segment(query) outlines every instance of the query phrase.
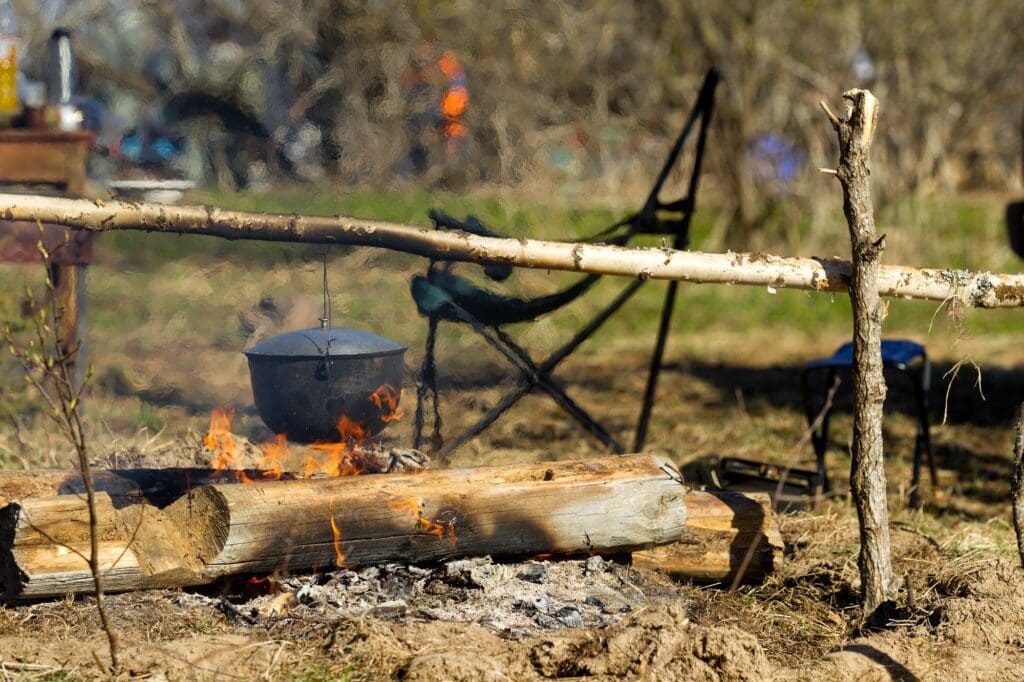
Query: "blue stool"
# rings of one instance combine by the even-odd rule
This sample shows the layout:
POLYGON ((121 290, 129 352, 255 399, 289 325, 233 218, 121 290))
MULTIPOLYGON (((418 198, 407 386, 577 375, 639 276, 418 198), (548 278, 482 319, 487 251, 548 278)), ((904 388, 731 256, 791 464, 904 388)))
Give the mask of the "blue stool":
MULTIPOLYGON (((909 504, 913 507, 920 506, 920 478, 922 458, 927 453, 931 482, 934 490, 938 484, 929 430, 929 412, 930 364, 925 348, 920 344, 907 340, 882 340, 881 347, 883 366, 897 370, 909 378, 913 388, 918 421, 918 426, 914 453, 912 481, 909 504)), ((840 346, 832 356, 811 361, 804 365, 800 378, 803 403, 809 425, 813 427, 816 420, 821 413, 821 422, 811 433, 811 440, 817 461, 817 473, 822 483, 823 491, 828 489, 825 457, 828 446, 828 431, 832 406, 825 407, 828 400, 827 395, 819 406, 813 406, 811 399, 810 376, 827 372, 826 392, 831 390, 840 370, 853 368, 853 343, 847 343, 840 346)))

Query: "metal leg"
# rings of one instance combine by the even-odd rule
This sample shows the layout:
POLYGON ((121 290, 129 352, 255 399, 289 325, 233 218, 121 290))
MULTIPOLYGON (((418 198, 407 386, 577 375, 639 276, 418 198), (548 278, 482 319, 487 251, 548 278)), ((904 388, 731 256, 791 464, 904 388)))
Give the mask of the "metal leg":
MULTIPOLYGON (((593 319, 571 339, 536 368, 536 374, 547 377, 566 358, 587 339, 623 305, 635 294, 645 282, 637 280, 626 287, 613 302, 593 319)), ((457 437, 448 441, 438 454, 444 460, 458 448, 481 433, 513 406, 534 387, 534 383, 528 379, 518 381, 516 386, 491 408, 474 424, 457 437)))
POLYGON ((826 457, 828 445, 828 433, 831 414, 831 407, 830 400, 835 389, 838 372, 835 368, 829 368, 827 381, 828 391, 825 401, 821 407, 816 409, 811 400, 811 388, 809 378, 812 370, 805 369, 800 376, 802 402, 810 431, 810 438, 816 461, 816 480, 814 484, 814 506, 816 507, 829 487, 826 464, 826 457))
POLYGON ((654 401, 666 343, 677 294, 678 282, 670 281, 662 311, 657 340, 651 359, 646 387, 634 441, 633 452, 640 452, 643 448, 646 440, 650 417, 654 401))
POLYGON ((478 321, 462 309, 453 306, 466 323, 470 324, 489 344, 497 350, 519 369, 530 383, 546 391, 562 408, 615 453, 622 453, 623 449, 607 431, 582 408, 565 393, 564 389, 548 377, 538 373, 538 368, 530 361, 523 360, 524 352, 514 345, 515 350, 508 348, 502 340, 494 335, 478 321))
POLYGON ((419 385, 417 387, 417 401, 414 425, 414 449, 419 449, 422 444, 422 433, 425 422, 425 403, 428 397, 428 392, 432 394, 435 414, 434 416, 435 434, 440 432, 437 389, 436 384, 436 370, 435 345, 438 322, 437 316, 431 315, 429 319, 428 333, 426 341, 424 359, 421 369, 419 385))
POLYGON ((915 441, 911 488, 908 504, 913 508, 919 508, 921 504, 921 467, 923 457, 927 454, 932 491, 936 490, 938 486, 938 479, 935 465, 930 436, 929 408, 930 370, 930 361, 925 354, 919 372, 904 370, 913 385, 918 425, 915 441))

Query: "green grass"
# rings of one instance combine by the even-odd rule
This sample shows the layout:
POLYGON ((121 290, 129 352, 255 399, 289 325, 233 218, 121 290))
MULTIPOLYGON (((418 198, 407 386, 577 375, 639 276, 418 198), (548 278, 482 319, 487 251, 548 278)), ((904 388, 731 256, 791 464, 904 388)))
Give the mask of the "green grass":
MULTIPOLYGON (((246 325, 261 324, 260 301, 272 300, 282 316, 268 330, 316 325, 319 314, 322 247, 122 232, 104 235, 97 241, 95 263, 88 272, 88 356, 96 367, 96 398, 91 403, 103 437, 166 430, 169 436, 202 427, 210 406, 228 402, 243 407, 251 403, 242 349, 254 339, 246 325)), ((740 365, 799 361, 830 350, 850 335, 850 308, 848 296, 750 287, 684 284, 680 288, 668 357, 740 365)), ((509 235, 569 239, 591 234, 624 215, 622 211, 557 202, 547 204, 506 194, 449 195, 420 192, 311 192, 294 189, 270 194, 197 195, 189 201, 250 210, 350 215, 427 225, 427 209, 436 206, 460 217, 470 212, 509 235)), ((889 235, 885 262, 1017 271, 1020 267, 1005 242, 999 201, 974 198, 904 204, 885 208, 878 216, 879 230, 889 235)), ((425 329, 408 292, 409 276, 424 269, 422 258, 387 251, 334 247, 329 251, 334 323, 371 330, 410 345, 407 367, 418 365, 425 329)), ((1008 354, 1023 320, 1021 311, 968 311, 963 323, 954 323, 934 302, 890 301, 885 334, 925 341, 935 357, 975 356, 982 364, 1014 362, 1017 358, 1008 354)), ((646 353, 655 332, 666 284, 653 281, 578 352, 592 356, 619 352, 646 353)), ((39 401, 22 387, 17 370, 8 362, 0 364, 0 425, 0 462, 10 462, 32 450, 7 432, 44 429, 39 401)), ((555 347, 626 285, 622 279, 606 278, 581 300, 527 328, 515 329, 536 349, 555 347)), ((798 226, 800 244, 810 244, 806 252, 787 244, 794 238, 762 239, 761 249, 783 255, 840 255, 849 251, 844 224, 837 215, 798 226)), ((20 292, 28 284, 41 294, 41 268, 5 265, 0 267, 0 321, 23 329, 20 292)), ((518 297, 547 293, 578 279, 577 274, 522 270, 500 289, 518 297)), ((449 325, 441 335, 448 368, 466 368, 491 357, 475 340, 449 325)), ((712 250, 717 211, 707 208, 695 216, 693 248, 712 250)))

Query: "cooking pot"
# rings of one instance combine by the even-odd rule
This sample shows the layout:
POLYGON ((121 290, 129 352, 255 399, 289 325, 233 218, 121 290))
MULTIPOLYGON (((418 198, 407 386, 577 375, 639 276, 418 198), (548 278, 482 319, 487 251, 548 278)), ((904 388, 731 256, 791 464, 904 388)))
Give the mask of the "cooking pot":
POLYGON ((367 436, 377 435, 394 418, 401 392, 404 354, 406 347, 374 334, 349 328, 321 327, 288 332, 261 342, 243 351, 248 360, 252 388, 256 407, 264 423, 274 432, 297 442, 336 442, 349 434, 339 434, 338 423, 344 416, 367 436))

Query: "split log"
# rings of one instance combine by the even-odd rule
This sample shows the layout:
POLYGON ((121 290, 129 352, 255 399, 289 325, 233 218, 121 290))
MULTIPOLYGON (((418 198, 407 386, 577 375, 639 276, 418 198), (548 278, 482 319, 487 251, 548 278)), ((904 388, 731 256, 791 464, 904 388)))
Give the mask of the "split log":
MULTIPOLYGON (((89 201, 27 195, 0 194, 0 219, 51 222, 92 232, 126 230, 214 236, 229 239, 245 239, 378 247, 436 259, 623 276, 634 278, 761 286, 846 293, 853 276, 850 261, 827 258, 784 258, 758 252, 714 254, 659 248, 628 248, 606 245, 486 237, 455 231, 430 230, 401 224, 342 216, 301 216, 225 210, 208 206, 175 206, 117 201, 89 201)), ((941 301, 957 300, 966 306, 987 308, 1024 306, 1024 275, 974 273, 962 270, 881 266, 876 289, 883 296, 941 301)))
POLYGON ((686 495, 687 524, 682 538, 675 543, 632 553, 632 560, 635 567, 662 571, 675 577, 706 583, 738 584, 743 583, 757 584, 781 568, 784 543, 779 532, 770 497, 767 493, 726 492, 691 492, 686 495))
MULTIPOLYGON (((198 487, 165 509, 139 504, 116 510, 108 494, 99 492, 102 572, 109 591, 202 584, 226 575, 385 563, 442 561, 464 556, 530 556, 539 554, 620 553, 675 541, 682 536, 687 513, 678 473, 669 461, 654 456, 638 455, 587 460, 401 474, 238 484, 215 484, 198 487)), ((85 499, 78 494, 11 502, 0 514, 0 548, 7 599, 50 597, 91 590, 91 579, 83 554, 88 542, 85 499)))

